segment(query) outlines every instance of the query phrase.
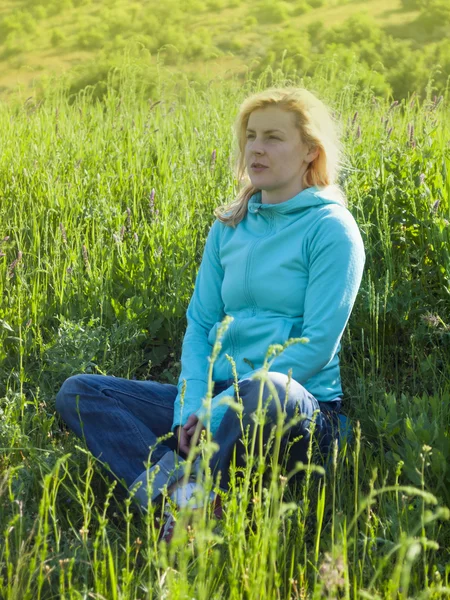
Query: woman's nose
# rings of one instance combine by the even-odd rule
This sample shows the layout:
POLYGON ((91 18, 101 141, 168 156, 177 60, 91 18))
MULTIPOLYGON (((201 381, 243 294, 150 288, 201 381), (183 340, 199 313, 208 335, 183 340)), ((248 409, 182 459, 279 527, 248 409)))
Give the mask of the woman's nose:
POLYGON ((263 153, 264 149, 263 145, 260 140, 254 140, 252 144, 252 152, 256 154, 260 154, 263 153))

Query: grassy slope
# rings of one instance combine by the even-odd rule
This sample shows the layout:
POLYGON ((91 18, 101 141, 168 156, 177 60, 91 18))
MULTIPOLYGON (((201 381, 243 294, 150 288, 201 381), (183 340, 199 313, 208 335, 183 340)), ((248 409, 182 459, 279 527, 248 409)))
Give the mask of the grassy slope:
MULTIPOLYGON (((301 28, 316 20, 321 20, 330 26, 340 24, 354 13, 364 13, 372 17, 375 23, 400 37, 409 36, 416 38, 412 23, 418 14, 402 11, 400 0, 363 0, 339 6, 333 5, 333 0, 326 5, 277 25, 261 25, 250 22, 254 3, 244 0, 239 6, 207 11, 196 15, 189 15, 185 30, 194 31, 204 27, 212 34, 212 42, 221 49, 230 39, 238 41, 242 48, 220 51, 208 61, 202 59, 185 65, 186 71, 212 72, 220 74, 242 70, 248 61, 248 56, 263 51, 274 33, 288 25, 301 28)), ((32 86, 33 82, 44 76, 63 73, 75 66, 94 59, 98 56, 100 49, 82 50, 76 48, 77 35, 88 25, 100 23, 102 6, 91 4, 66 10, 58 15, 47 17, 38 21, 36 31, 25 35, 19 52, 0 60, 0 93, 5 93, 17 86, 32 86), (58 47, 52 47, 51 36, 56 27, 65 37, 58 47)), ((0 17, 13 15, 19 2, 9 0, 0 5, 0 17)), ((119 10, 130 5, 124 0, 117 0, 113 10, 119 10)), ((0 57, 6 41, 0 39, 0 57)), ((140 6, 149 4, 142 1, 133 3, 140 6)))

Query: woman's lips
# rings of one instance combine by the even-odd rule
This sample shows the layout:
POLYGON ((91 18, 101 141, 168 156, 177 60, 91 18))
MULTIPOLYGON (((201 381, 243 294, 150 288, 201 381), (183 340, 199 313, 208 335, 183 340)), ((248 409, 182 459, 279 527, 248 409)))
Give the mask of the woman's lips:
POLYGON ((256 173, 262 172, 264 170, 268 168, 269 167, 263 166, 251 166, 251 170, 256 173))

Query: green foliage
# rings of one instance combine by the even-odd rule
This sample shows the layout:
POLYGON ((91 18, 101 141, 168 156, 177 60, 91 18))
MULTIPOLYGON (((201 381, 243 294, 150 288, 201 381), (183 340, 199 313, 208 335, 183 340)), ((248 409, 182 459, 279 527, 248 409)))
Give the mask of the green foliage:
POLYGON ((296 16, 301 15, 308 13, 311 9, 311 5, 307 2, 303 0, 300 0, 293 5, 292 16, 296 16))
POLYGON ((252 13, 260 24, 276 24, 281 23, 287 20, 289 15, 288 6, 285 2, 275 2, 271 0, 263 0, 254 5, 252 13))
POLYGON ((357 44, 362 42, 379 43, 382 36, 382 33, 380 28, 374 25, 373 20, 368 17, 368 16, 360 14, 351 15, 342 25, 334 26, 329 33, 329 40, 331 43, 342 44, 357 44))
POLYGON ((86 50, 100 48, 104 45, 105 41, 105 36, 107 29, 106 25, 100 26, 96 25, 92 25, 92 26, 83 30, 78 36, 76 44, 78 48, 79 47, 86 50))
MULTIPOLYGON (((448 382, 450 347, 450 269, 448 105, 429 88, 424 102, 418 96, 390 105, 370 92, 372 71, 357 61, 354 49, 333 45, 316 68, 316 77, 286 80, 282 72, 269 69, 259 81, 209 82, 202 88, 178 77, 163 80, 147 52, 129 43, 123 68, 109 69, 108 57, 103 56, 102 94, 95 85, 69 97, 68 90, 52 86, 40 100, 0 105, 0 128, 4 142, 0 156, 0 452, 0 598, 150 597, 246 598, 256 600, 278 597, 382 597, 438 598, 450 583, 449 528, 450 392, 448 382), (242 98, 269 83, 307 85, 331 106, 342 125, 344 153, 341 182, 364 239, 367 258, 362 286, 342 346, 342 376, 354 439, 332 455, 325 473, 313 463, 295 467, 306 472, 301 484, 258 445, 223 500, 227 511, 219 524, 202 512, 177 514, 177 526, 191 520, 189 534, 180 526, 171 547, 158 546, 154 505, 146 516, 138 513, 84 448, 84 442, 69 434, 55 414, 55 394, 65 378, 81 371, 176 383, 187 307, 215 206, 235 196, 237 183, 230 171, 233 120, 242 98)), ((322 44, 323 27, 315 22, 305 40, 305 55, 322 44)), ((200 448, 204 466, 214 447, 207 438, 200 448)), ((206 490, 214 483, 205 467, 206 490)), ((438 47, 445 58, 447 44, 438 47)))
POLYGON ((445 0, 423 0, 423 5, 419 19, 421 24, 427 32, 432 32, 436 29, 449 27, 450 23, 450 4, 445 0))
POLYGON ((65 36, 63 32, 59 29, 55 29, 52 31, 51 38, 51 43, 53 47, 57 47, 58 46, 65 40, 65 36))

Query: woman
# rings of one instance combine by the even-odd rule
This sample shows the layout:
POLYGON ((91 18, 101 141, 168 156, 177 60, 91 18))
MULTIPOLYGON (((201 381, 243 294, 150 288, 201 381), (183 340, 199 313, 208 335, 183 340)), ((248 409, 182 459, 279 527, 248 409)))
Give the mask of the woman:
MULTIPOLYGON (((229 465, 234 453, 238 465, 245 460, 245 447, 241 444, 242 424, 235 411, 220 400, 234 394, 231 364, 226 355, 234 357, 239 380, 239 393, 243 406, 243 426, 252 428, 262 385, 266 416, 264 431, 266 441, 279 413, 277 394, 287 421, 300 414, 283 440, 284 448, 291 438, 289 462, 306 461, 311 421, 315 420, 314 434, 321 450, 326 453, 335 433, 342 396, 339 366, 340 341, 360 284, 364 263, 364 251, 360 233, 339 188, 335 185, 339 163, 339 144, 331 116, 320 100, 303 88, 270 89, 253 95, 242 104, 236 125, 239 149, 238 177, 247 181, 234 203, 216 211, 217 219, 210 229, 187 315, 187 327, 182 349, 182 367, 178 387, 154 382, 141 382, 94 375, 81 375, 67 379, 57 397, 57 410, 79 436, 83 435, 91 451, 109 465, 114 474, 132 489, 141 481, 136 496, 144 506, 155 498, 163 485, 178 482, 184 470, 174 450, 185 456, 198 438, 198 431, 209 421, 213 438, 219 447, 210 464, 215 473, 220 473, 220 488, 228 489, 229 465), (203 409, 203 399, 207 396, 209 360, 217 332, 226 314, 234 318, 221 339, 222 348, 213 366, 214 396, 210 414, 203 409), (257 375, 262 366, 269 345, 300 337, 309 339, 308 343, 294 343, 273 360, 268 374, 270 381, 262 384, 257 375), (151 449, 153 491, 148 488, 149 474, 145 467, 151 449), (173 430, 176 435, 155 446, 156 438, 173 430), (288 373, 292 369, 292 378, 287 391, 288 373)), ((189 498, 195 485, 190 483, 174 491, 172 499, 180 505, 189 498)))

